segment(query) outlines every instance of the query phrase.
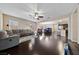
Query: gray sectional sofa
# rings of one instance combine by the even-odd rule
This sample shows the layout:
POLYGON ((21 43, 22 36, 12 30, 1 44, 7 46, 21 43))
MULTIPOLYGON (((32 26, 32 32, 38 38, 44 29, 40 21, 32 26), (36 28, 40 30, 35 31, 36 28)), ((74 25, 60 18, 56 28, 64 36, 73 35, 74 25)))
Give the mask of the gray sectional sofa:
POLYGON ((16 29, 18 30, 9 30, 3 31, 5 30, 0 30, 0 50, 2 50, 10 48, 15 46, 19 44, 29 40, 33 40, 34 38, 34 32, 30 30, 26 30, 18 29, 20 30, 16 29))

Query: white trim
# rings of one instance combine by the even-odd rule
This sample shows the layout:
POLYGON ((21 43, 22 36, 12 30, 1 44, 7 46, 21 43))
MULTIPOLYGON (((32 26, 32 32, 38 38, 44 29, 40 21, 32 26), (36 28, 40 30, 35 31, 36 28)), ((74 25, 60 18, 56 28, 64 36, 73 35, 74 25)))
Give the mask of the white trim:
POLYGON ((73 39, 73 34, 72 23, 72 19, 73 13, 71 16, 71 42, 73 39))
MULTIPOLYGON (((76 35, 79 35, 79 8, 78 9, 78 34, 76 35)), ((79 36, 77 38, 77 42, 79 45, 79 36)))
POLYGON ((73 42, 78 42, 75 40, 70 40, 73 42))
POLYGON ((69 15, 68 24, 68 39, 71 39, 71 17, 69 15))
POLYGON ((0 20, 1 24, 0 25, 0 29, 3 30, 3 14, 0 10, 0 20))

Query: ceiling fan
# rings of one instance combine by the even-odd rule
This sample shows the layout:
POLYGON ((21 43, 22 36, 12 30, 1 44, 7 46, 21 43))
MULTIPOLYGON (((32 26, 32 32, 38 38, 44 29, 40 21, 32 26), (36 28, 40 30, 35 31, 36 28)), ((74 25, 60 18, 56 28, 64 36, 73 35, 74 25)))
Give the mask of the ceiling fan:
POLYGON ((38 12, 34 12, 31 14, 29 15, 35 19, 39 20, 45 17, 43 16, 45 15, 41 15, 43 14, 38 12))

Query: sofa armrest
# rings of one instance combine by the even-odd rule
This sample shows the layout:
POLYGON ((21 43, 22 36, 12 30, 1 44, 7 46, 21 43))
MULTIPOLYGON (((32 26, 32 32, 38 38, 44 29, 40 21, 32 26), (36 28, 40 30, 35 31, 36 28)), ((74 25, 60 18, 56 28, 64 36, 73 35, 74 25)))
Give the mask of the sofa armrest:
POLYGON ((2 50, 10 48, 15 46, 19 44, 19 36, 18 35, 14 35, 3 39, 0 39, 0 50, 2 50))
POLYGON ((7 37, 9 38, 16 37, 20 38, 20 35, 15 35, 17 34, 7 37))

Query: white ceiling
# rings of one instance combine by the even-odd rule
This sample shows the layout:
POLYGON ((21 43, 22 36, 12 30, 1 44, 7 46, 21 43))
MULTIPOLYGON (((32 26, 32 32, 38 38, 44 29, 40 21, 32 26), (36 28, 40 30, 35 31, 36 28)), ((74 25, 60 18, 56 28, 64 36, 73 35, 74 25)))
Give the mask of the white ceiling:
POLYGON ((38 21, 38 20, 33 18, 31 15, 34 15, 34 12, 37 11, 41 14, 44 15, 44 18, 39 20, 40 21, 54 20, 60 17, 67 16, 71 13, 72 13, 73 9, 76 8, 77 4, 73 3, 3 3, 1 4, 0 2, 0 8, 3 13, 14 16, 29 20, 36 22, 38 21))

